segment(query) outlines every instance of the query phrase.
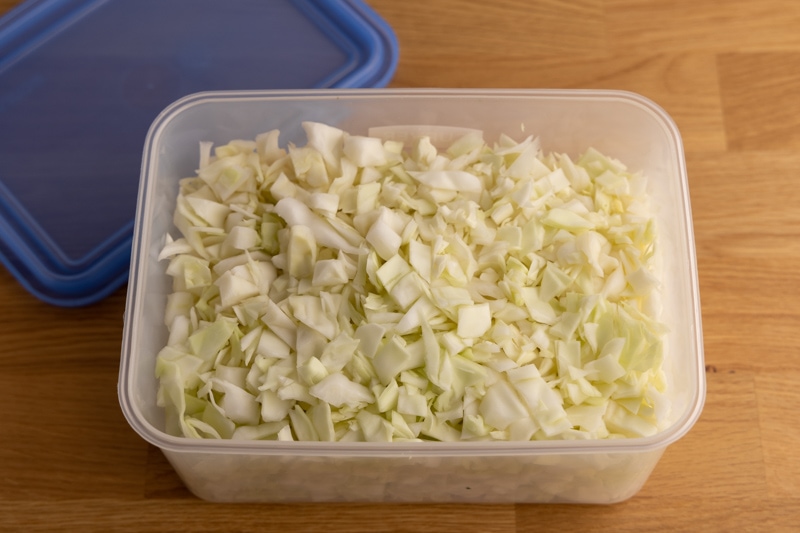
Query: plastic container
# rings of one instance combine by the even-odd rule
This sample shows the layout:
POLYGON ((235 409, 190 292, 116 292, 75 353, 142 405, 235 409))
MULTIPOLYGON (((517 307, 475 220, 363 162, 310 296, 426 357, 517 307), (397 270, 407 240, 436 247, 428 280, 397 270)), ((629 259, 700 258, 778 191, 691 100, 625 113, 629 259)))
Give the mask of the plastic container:
POLYGON ((396 39, 390 27, 361 0, 247 0, 234 3, 208 0, 26 0, 0 20, 0 261, 30 293, 47 302, 62 306, 79 306, 96 302, 122 286, 127 280, 141 149, 149 126, 163 108, 180 97, 200 91, 231 89, 283 89, 385 86, 395 71, 398 54, 396 39))
POLYGON ((705 397, 704 363, 697 275, 687 178, 680 134, 671 119, 651 101, 631 93, 608 91, 518 90, 331 90, 325 91, 235 92, 197 94, 177 101, 156 119, 147 138, 143 160, 122 351, 119 392, 122 409, 133 428, 146 440, 161 449, 191 491, 203 499, 219 501, 567 502, 608 504, 632 497, 643 485, 666 448, 687 433, 700 415, 705 397), (614 440, 488 443, 358 443, 199 441, 171 436, 163 433, 163 413, 156 405, 155 357, 166 341, 163 313, 171 282, 156 259, 168 231, 174 231, 171 223, 178 178, 194 174, 200 141, 225 142, 234 138, 254 138, 257 134, 277 127, 282 133, 282 142, 306 143, 300 124, 304 120, 322 121, 361 135, 370 127, 406 124, 479 128, 490 141, 502 133, 517 135, 523 122, 527 133, 541 137, 543 149, 577 154, 592 146, 649 175, 656 210, 664 266, 664 320, 671 330, 666 341, 666 370, 672 407, 668 428, 649 438, 614 440))

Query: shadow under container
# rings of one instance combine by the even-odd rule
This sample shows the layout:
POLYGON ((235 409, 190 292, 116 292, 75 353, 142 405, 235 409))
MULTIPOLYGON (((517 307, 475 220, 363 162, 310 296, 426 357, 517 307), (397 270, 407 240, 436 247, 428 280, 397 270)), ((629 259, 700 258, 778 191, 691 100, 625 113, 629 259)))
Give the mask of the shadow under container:
POLYGON ((153 123, 145 142, 131 263, 119 381, 119 398, 124 415, 138 435, 162 451, 189 489, 200 498, 212 501, 240 502, 347 501, 396 502, 545 502, 610 504, 633 497, 645 483, 666 448, 685 435, 699 418, 706 394, 698 280, 687 175, 681 137, 673 121, 660 107, 642 96, 622 91, 564 90, 360 89, 201 93, 185 97, 164 110, 153 123), (302 121, 323 122, 354 134, 366 135, 370 128, 408 125, 441 126, 480 129, 490 144, 503 133, 514 137, 539 136, 543 152, 562 152, 576 158, 590 146, 646 175, 657 224, 663 289, 663 321, 668 327, 664 366, 671 409, 664 429, 651 437, 611 440, 438 443, 349 443, 193 440, 164 433, 164 413, 156 404, 155 358, 169 336, 162 320, 172 282, 157 259, 167 233, 177 234, 171 221, 180 179, 194 174, 201 140, 224 144, 233 139, 252 139, 260 133, 279 128, 282 143, 306 144, 302 121))

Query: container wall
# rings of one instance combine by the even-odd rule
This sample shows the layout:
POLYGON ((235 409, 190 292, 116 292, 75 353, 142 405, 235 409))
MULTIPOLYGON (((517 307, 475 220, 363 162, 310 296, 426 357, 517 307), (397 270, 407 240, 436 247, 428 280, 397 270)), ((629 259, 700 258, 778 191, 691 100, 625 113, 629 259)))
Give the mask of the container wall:
POLYGON ((313 501, 528 503, 567 503, 610 504, 629 499, 642 487, 662 454, 662 450, 635 454, 600 454, 522 455, 472 457, 376 456, 307 456, 231 455, 164 452, 192 493, 206 500, 228 502, 290 502, 313 501))

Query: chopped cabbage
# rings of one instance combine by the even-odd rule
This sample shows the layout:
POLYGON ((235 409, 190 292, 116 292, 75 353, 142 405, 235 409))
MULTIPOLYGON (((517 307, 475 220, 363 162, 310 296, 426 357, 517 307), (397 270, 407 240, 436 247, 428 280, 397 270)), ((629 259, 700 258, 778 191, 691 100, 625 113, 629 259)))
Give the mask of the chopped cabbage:
POLYGON ((665 329, 659 318, 659 274, 655 267, 656 231, 642 177, 591 147, 576 160, 565 154, 544 154, 533 136, 517 142, 504 134, 495 144, 486 143, 480 131, 451 129, 462 134, 446 146, 437 146, 422 128, 403 129, 420 133, 414 139, 393 140, 391 127, 376 128, 367 136, 356 136, 326 124, 304 122, 308 145, 280 148, 278 130, 218 147, 201 142, 198 176, 182 180, 173 220, 181 235, 167 235, 160 255, 174 288, 164 312, 169 341, 157 356, 158 402, 166 411, 169 432, 191 438, 347 441, 459 441, 632 438, 655 434, 669 409, 663 368, 665 329))

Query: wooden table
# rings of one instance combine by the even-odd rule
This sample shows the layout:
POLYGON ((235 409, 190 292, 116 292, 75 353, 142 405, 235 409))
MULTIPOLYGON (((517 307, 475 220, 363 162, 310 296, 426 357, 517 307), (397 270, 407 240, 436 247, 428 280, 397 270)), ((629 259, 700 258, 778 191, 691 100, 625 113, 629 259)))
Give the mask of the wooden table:
MULTIPOLYGON (((215 505, 191 497, 158 450, 145 443, 127 426, 118 405, 116 388, 125 293, 121 289, 101 303, 82 309, 61 309, 41 303, 24 291, 4 269, 0 276, 0 531, 438 531, 515 532, 556 530, 595 531, 800 531, 800 30, 800 7, 795 0, 539 0, 368 0, 395 29, 400 43, 400 63, 391 86, 612 88, 636 91, 663 105, 681 128, 687 156, 699 265, 709 395, 701 419, 687 436, 669 448, 643 490, 634 499, 612 506, 493 505, 215 505)), ((16 5, 18 0, 0 0, 0 14, 16 5)))

